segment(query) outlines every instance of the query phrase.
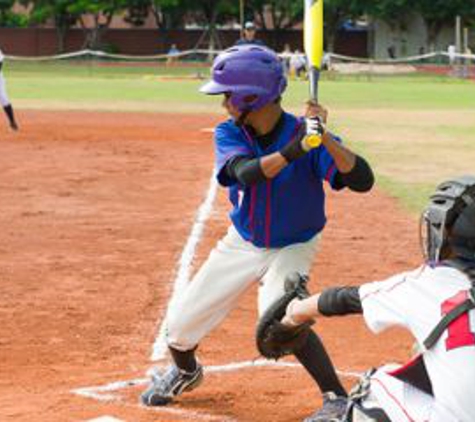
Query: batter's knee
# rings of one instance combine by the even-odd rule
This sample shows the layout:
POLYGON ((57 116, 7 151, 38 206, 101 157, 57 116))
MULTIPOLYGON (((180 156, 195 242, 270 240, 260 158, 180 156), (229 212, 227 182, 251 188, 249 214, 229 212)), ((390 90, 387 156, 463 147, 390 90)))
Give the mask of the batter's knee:
POLYGON ((193 332, 193 324, 185 314, 179 312, 175 312, 167 316, 166 329, 166 337, 168 346, 180 351, 187 351, 195 349, 200 339, 197 338, 196 332, 193 332))

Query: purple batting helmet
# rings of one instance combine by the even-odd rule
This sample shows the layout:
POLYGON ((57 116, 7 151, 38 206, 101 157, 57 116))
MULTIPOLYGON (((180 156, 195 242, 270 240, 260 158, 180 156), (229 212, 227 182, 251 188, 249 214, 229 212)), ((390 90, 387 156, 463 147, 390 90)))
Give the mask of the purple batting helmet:
POLYGON ((287 83, 282 64, 276 53, 265 47, 257 45, 248 44, 231 47, 217 56, 213 63, 211 80, 201 87, 200 91, 206 94, 214 95, 229 93, 231 102, 240 112, 256 110, 277 99, 285 90, 287 83))

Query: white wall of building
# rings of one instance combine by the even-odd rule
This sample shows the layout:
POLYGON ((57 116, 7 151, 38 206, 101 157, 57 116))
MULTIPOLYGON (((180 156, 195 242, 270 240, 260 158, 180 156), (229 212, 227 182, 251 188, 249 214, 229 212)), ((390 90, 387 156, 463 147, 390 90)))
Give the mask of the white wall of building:
MULTIPOLYGON (((412 15, 406 19, 405 25, 401 28, 392 28, 383 21, 375 21, 373 24, 374 35, 373 54, 377 59, 385 59, 389 58, 388 49, 393 45, 396 57, 403 57, 417 55, 423 53, 431 52, 428 44, 427 31, 424 22, 420 16, 416 15, 412 15)), ((436 40, 435 47, 435 51, 447 51, 448 45, 455 44, 455 21, 454 25, 443 29, 436 40)))

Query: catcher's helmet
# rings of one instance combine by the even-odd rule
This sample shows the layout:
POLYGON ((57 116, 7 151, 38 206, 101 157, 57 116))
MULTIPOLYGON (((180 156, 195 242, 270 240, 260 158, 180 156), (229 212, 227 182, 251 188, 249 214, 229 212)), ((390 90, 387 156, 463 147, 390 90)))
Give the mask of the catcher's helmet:
POLYGON ((213 64, 211 80, 201 87, 200 91, 206 94, 214 95, 219 94, 229 94, 231 103, 240 111, 245 112, 259 109, 280 97, 287 86, 287 82, 282 64, 276 53, 266 47, 250 44, 231 47, 217 56, 213 64))
POLYGON ((458 178, 441 183, 436 189, 435 193, 431 195, 429 204, 421 217, 421 234, 423 251, 427 260, 435 262, 452 257, 458 257, 475 261, 475 176, 463 176, 458 178))

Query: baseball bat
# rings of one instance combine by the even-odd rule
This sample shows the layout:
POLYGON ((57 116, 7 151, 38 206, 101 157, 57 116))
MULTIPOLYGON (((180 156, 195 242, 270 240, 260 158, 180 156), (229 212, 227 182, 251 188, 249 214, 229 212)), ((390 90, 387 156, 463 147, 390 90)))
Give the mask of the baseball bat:
MULTIPOLYGON (((308 66, 308 77, 309 83, 310 101, 314 102, 318 105, 318 86, 323 54, 323 0, 304 0, 305 4, 304 11, 304 50, 307 58, 308 66)), ((312 147, 318 146, 321 142, 321 138, 316 135, 312 135, 305 141, 312 147)))

